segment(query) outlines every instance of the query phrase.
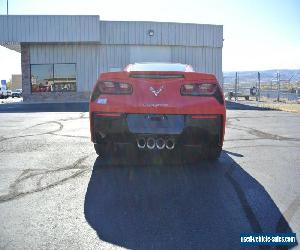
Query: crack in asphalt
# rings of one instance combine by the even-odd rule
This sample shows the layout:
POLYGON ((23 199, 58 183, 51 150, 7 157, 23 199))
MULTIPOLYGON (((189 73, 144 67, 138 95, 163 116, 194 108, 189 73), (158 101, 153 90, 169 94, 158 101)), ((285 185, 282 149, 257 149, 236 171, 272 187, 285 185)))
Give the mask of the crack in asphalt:
POLYGON ((228 128, 246 132, 249 134, 256 136, 258 138, 250 138, 232 139, 225 140, 228 141, 245 140, 249 140, 266 139, 270 140, 289 141, 300 141, 300 138, 292 138, 278 135, 265 132, 255 129, 243 126, 240 126, 228 124, 227 126, 228 128))
POLYGON ((9 187, 9 191, 8 194, 0 195, 0 203, 6 202, 20 198, 30 194, 40 192, 54 187, 79 176, 90 170, 90 166, 87 166, 82 163, 87 159, 89 155, 85 155, 87 156, 82 157, 77 160, 72 164, 64 167, 51 170, 52 169, 27 169, 23 170, 21 174, 17 177, 9 187), (42 180, 52 175, 61 172, 68 171, 70 170, 75 170, 77 171, 68 173, 67 177, 62 178, 46 184, 42 186, 42 180), (27 191, 22 191, 21 188, 22 184, 27 180, 31 180, 35 187, 27 191))
POLYGON ((65 119, 60 119, 56 121, 49 121, 37 124, 34 125, 25 129, 22 130, 24 131, 34 128, 38 126, 52 124, 56 124, 59 126, 58 128, 54 130, 41 133, 24 135, 8 137, 0 136, 0 142, 2 142, 8 140, 21 138, 28 137, 44 135, 50 134, 53 135, 68 137, 73 138, 90 138, 87 136, 75 136, 71 135, 55 134, 58 132, 62 131, 64 127, 64 126, 61 122, 77 120, 84 119, 88 119, 88 117, 85 117, 85 113, 87 112, 81 112, 79 116, 80 117, 73 117, 65 119))
POLYGON ((296 213, 299 210, 300 206, 300 195, 298 195, 290 204, 283 214, 283 215, 286 219, 286 220, 290 222, 292 218, 296 213))
MULTIPOLYGON (((248 201, 246 194, 238 180, 234 176, 234 172, 236 169, 233 159, 230 159, 231 163, 228 167, 224 169, 225 176, 226 176, 232 185, 235 190, 240 201, 243 209, 250 224, 254 232, 258 233, 262 233, 263 229, 261 224, 258 219, 251 205, 248 201)), ((291 221, 292 218, 300 208, 300 195, 298 195, 290 204, 283 214, 281 214, 276 224, 276 229, 275 227, 276 232, 286 232, 288 225, 287 223, 291 221)), ((265 246, 266 248, 262 246, 261 249, 272 249, 268 246, 265 246)), ((264 186, 261 187, 265 190, 264 186)), ((262 145, 256 145, 259 146, 264 146, 262 145)), ((230 147, 233 148, 238 148, 236 147, 230 147)), ((247 145, 243 147, 248 147, 247 145)))
POLYGON ((48 125, 53 123, 59 125, 59 128, 55 130, 51 131, 53 133, 61 131, 63 128, 64 127, 63 124, 57 121, 47 121, 49 122, 45 122, 34 125, 26 129, 25 130, 37 127, 38 126, 44 125, 48 125))
POLYGON ((86 112, 81 112, 79 116, 79 117, 68 118, 64 119, 60 119, 57 121, 70 121, 82 119, 87 119, 90 117, 86 117, 84 116, 86 112))
POLYGON ((88 139, 91 137, 87 136, 79 136, 71 135, 61 134, 49 133, 52 135, 60 136, 64 137, 73 138, 79 138, 88 139))
POLYGON ((0 142, 2 142, 8 140, 21 138, 28 137, 44 135, 50 134, 53 135, 68 137, 73 138, 90 138, 87 136, 75 136, 71 135, 55 134, 58 132, 62 131, 64 127, 62 123, 60 122, 65 121, 69 121, 81 119, 88 119, 88 117, 84 117, 85 113, 86 112, 82 112, 79 117, 75 117, 66 119, 60 119, 56 121, 50 121, 37 124, 34 125, 23 130, 24 131, 43 125, 53 124, 57 124, 59 126, 58 128, 54 130, 41 133, 32 134, 16 136, 8 137, 0 136, 0 142))
POLYGON ((49 122, 40 123, 27 128, 21 131, 25 131, 29 129, 34 128, 38 126, 50 124, 57 124, 59 127, 57 129, 45 132, 33 134, 23 135, 8 137, 4 137, 0 138, 0 142, 13 139, 22 138, 36 136, 44 135, 58 132, 62 130, 63 128, 63 124, 57 121, 47 121, 49 122))

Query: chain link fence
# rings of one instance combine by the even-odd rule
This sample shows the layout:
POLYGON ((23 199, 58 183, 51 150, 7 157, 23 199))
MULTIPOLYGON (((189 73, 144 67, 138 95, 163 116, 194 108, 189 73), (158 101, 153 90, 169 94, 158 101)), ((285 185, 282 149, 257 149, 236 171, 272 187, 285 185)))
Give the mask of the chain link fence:
POLYGON ((229 100, 253 100, 272 99, 278 101, 300 101, 300 80, 298 80, 299 77, 294 80, 295 75, 289 76, 284 75, 280 77, 280 72, 271 78, 270 75, 264 75, 264 73, 254 72, 247 74, 241 74, 241 75, 237 72, 228 76, 224 75, 224 81, 223 86, 225 97, 229 100))

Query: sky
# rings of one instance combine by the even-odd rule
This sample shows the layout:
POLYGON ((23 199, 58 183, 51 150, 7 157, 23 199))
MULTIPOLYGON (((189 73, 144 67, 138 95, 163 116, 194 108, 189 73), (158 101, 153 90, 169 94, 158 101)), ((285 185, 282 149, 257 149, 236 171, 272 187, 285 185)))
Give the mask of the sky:
MULTIPOLYGON (((213 24, 223 25, 224 32, 223 57, 223 71, 237 71, 279 69, 300 69, 300 0, 294 0, 239 0, 229 0, 225 1, 211 0, 170 0, 166 1, 160 0, 86 0, 82 1, 72 0, 9 0, 9 14, 21 15, 64 14, 99 15, 101 20, 148 21, 156 21, 213 24)), ((13 73, 21 73, 20 54, 0 46, 0 79, 9 79, 13 73)), ((0 0, 0 14, 6 14, 6 0, 0 0)))

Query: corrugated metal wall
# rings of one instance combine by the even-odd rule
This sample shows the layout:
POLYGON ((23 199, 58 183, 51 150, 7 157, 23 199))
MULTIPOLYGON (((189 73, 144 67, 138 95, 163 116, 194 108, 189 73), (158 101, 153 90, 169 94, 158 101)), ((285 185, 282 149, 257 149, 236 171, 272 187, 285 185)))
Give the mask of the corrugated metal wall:
POLYGON ((78 16, 80 15, 72 16, 41 15, 41 16, 36 15, 32 16, 22 15, 7 15, 9 16, 0 15, 0 41, 7 42, 80 42, 99 41, 99 16, 78 16))
MULTIPOLYGON (((211 73, 215 74, 219 81, 222 82, 223 78, 222 69, 222 48, 197 47, 175 46, 152 46, 157 47, 157 51, 160 52, 162 47, 167 47, 171 49, 171 62, 174 62, 190 64, 193 66, 196 71, 203 72, 211 73)), ((151 58, 147 58, 147 53, 142 53, 143 49, 146 49, 150 46, 130 45, 99 45, 99 51, 98 49, 99 57, 99 73, 108 71, 112 68, 124 68, 127 64, 136 62, 138 61, 132 61, 132 57, 130 51, 132 51, 133 47, 141 52, 140 58, 139 62, 153 61, 153 55, 151 58)), ((156 54, 160 57, 159 53, 156 54)))
POLYGON ((46 45, 36 44, 30 46, 30 63, 33 64, 61 63, 76 63, 77 85, 77 91, 90 91, 92 88, 99 73, 98 66, 98 59, 97 53, 98 49, 98 45, 46 45))
MULTIPOLYGON (((142 52, 145 49, 150 46, 130 45, 99 45, 95 44, 85 45, 66 45, 50 44, 46 45, 40 44, 34 44, 30 46, 30 63, 33 64, 58 63, 76 63, 77 75, 77 87, 78 91, 91 91, 94 84, 97 78, 100 73, 109 71, 113 68, 123 69, 128 64, 134 62, 131 56, 130 51, 134 49, 142 52)), ((171 62, 175 62, 191 64, 196 71, 214 73, 221 83, 222 77, 222 48, 196 47, 173 46, 165 46, 171 49, 171 62)), ((140 55, 140 61, 149 61, 146 53, 140 55)), ((163 46, 152 46, 157 48, 159 52, 163 46)))
POLYGON ((98 57, 99 73, 110 71, 111 68, 118 68, 122 69, 128 64, 129 64, 130 53, 129 46, 125 45, 98 45, 98 57))
POLYGON ((222 48, 197 47, 174 46, 172 46, 172 62, 184 63, 192 65, 195 71, 215 74, 220 83, 223 79, 222 68, 222 48))
POLYGON ((114 45, 122 44, 135 45, 167 45, 207 47, 222 47, 223 41, 223 27, 220 25, 196 24, 155 22, 140 22, 118 21, 99 21, 99 16, 92 16, 30 15, 10 15, 8 16, 0 15, 0 43, 29 42, 33 42, 37 43, 46 42, 95 42, 114 45), (154 36, 149 36, 148 31, 153 30, 154 36))
POLYGON ((223 26, 219 25, 195 24, 173 23, 154 22, 110 21, 100 21, 100 42, 103 44, 119 44, 142 45, 171 45, 213 47, 222 47, 223 43, 223 26), (153 30, 155 35, 151 36, 148 35, 148 30, 153 30))

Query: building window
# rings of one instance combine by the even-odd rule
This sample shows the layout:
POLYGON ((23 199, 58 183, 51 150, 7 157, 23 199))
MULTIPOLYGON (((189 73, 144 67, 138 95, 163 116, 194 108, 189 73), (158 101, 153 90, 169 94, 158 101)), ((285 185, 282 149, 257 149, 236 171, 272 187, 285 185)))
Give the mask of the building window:
POLYGON ((50 92, 51 90, 51 85, 53 85, 53 64, 43 64, 41 65, 31 65, 31 76, 32 92, 50 92))
POLYGON ((72 92, 76 91, 76 64, 31 64, 31 76, 32 92, 68 92, 72 91, 72 92))

